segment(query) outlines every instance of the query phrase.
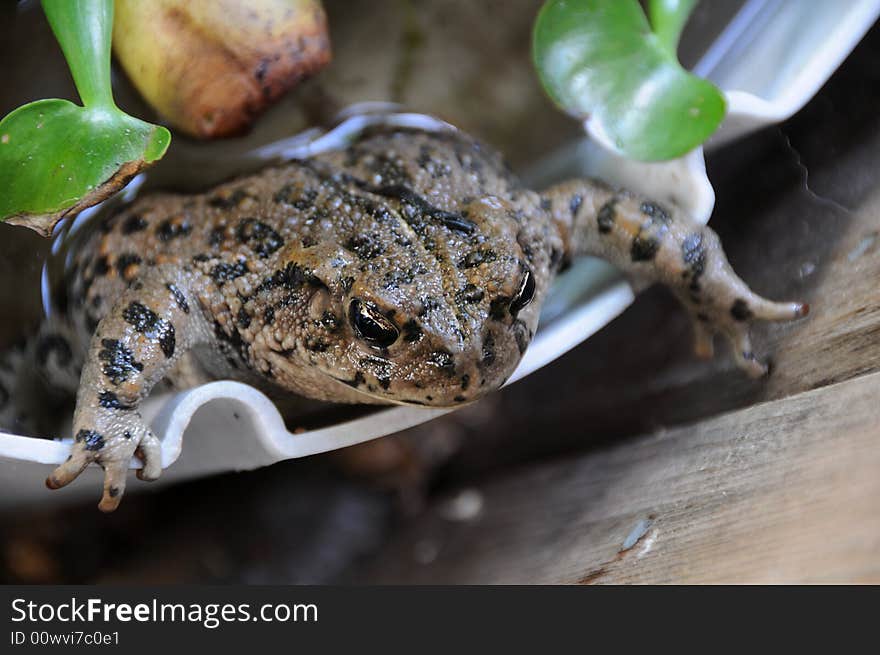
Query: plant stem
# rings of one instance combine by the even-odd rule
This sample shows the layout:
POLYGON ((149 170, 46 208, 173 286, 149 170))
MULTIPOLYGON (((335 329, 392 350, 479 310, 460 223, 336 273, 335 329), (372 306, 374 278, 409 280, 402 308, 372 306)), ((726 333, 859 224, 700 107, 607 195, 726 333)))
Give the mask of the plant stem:
POLYGON ((103 107, 115 109, 110 82, 111 39, 113 16, 113 0, 42 0, 43 9, 67 61, 83 104, 88 107, 103 107))
POLYGON ((649 19, 653 30, 662 46, 677 60, 677 48, 682 30, 698 0, 649 0, 649 19))

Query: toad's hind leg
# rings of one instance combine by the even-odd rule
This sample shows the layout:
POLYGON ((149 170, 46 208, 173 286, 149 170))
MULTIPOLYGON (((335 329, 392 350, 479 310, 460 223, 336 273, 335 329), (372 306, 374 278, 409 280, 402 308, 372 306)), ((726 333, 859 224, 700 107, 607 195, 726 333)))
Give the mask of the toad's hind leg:
POLYGON ((71 456, 50 475, 46 482, 51 489, 70 483, 91 461, 100 464, 105 472, 103 496, 98 508, 110 512, 118 506, 125 487, 126 475, 132 456, 137 454, 144 463, 137 476, 146 480, 156 479, 161 473, 161 451, 158 439, 142 419, 138 409, 141 401, 191 347, 205 339, 205 323, 191 290, 193 277, 174 266, 168 265, 155 268, 142 279, 134 282, 115 303, 110 311, 100 322, 92 338, 81 377, 73 423, 74 442, 71 456))
POLYGON ((785 321, 805 316, 809 310, 808 305, 794 302, 780 303, 767 300, 754 293, 735 273, 727 260, 717 236, 710 228, 695 222, 683 213, 589 180, 575 180, 552 187, 544 195, 550 202, 552 215, 564 236, 569 255, 587 254, 602 257, 618 267, 639 284, 659 282, 669 287, 682 302, 691 316, 695 332, 695 349, 698 355, 709 358, 713 353, 713 336, 720 333, 731 342, 736 363, 750 375, 757 377, 767 373, 768 367, 754 356, 749 336, 749 326, 754 320, 785 321))

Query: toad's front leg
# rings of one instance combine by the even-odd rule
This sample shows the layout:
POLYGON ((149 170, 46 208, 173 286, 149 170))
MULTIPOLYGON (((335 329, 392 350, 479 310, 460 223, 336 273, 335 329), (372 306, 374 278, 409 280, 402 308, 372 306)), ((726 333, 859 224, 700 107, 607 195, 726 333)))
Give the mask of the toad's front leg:
POLYGON ((89 463, 97 462, 105 471, 103 495, 99 507, 102 511, 112 511, 119 505, 125 486, 127 471, 133 454, 137 454, 144 463, 137 476, 143 480, 157 479, 161 472, 161 451, 159 441, 143 420, 138 408, 155 384, 161 381, 182 355, 195 344, 205 340, 206 328, 194 294, 190 290, 194 288, 192 275, 181 271, 177 266, 159 266, 129 287, 100 322, 92 338, 86 362, 82 371, 73 423, 74 445, 69 459, 56 468, 46 481, 47 486, 54 489, 64 486, 76 478, 89 463))

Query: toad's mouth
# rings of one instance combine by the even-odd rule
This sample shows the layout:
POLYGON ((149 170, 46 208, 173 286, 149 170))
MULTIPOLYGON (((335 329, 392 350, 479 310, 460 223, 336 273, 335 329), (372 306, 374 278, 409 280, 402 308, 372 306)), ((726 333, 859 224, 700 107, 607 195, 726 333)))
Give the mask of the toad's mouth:
POLYGON ((482 394, 468 397, 460 395, 449 398, 445 397, 439 398, 427 393, 425 398, 408 398, 383 394, 379 392, 363 388, 361 381, 343 378, 331 375, 330 377, 358 395, 364 397, 364 402, 372 404, 381 404, 418 407, 426 409, 452 409, 462 407, 478 400, 482 394))

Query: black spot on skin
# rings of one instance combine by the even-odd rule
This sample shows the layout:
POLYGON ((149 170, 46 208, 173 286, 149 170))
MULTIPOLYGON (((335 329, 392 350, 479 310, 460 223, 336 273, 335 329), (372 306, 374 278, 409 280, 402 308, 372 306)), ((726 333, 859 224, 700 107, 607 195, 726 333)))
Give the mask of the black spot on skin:
POLYGON ((577 215, 583 202, 583 196, 579 194, 575 194, 571 198, 569 206, 571 212, 572 218, 575 218, 577 215))
POLYGON ((212 278, 218 285, 245 275, 248 271, 246 262, 239 261, 233 264, 222 262, 213 267, 210 274, 212 278))
POLYGON ((106 275, 110 270, 110 266, 108 258, 105 255, 104 257, 100 257, 95 260, 92 270, 92 277, 102 277, 106 275))
POLYGON ((382 276, 383 288, 390 290, 399 288, 403 285, 408 285, 413 283, 417 277, 427 273, 427 268, 420 262, 404 268, 396 268, 387 272, 382 276))
POLYGON ((111 486, 108 491, 108 495, 112 498, 113 498, 117 497, 120 491, 118 487, 112 486, 111 486))
POLYGON ((129 266, 141 264, 142 259, 139 255, 132 253, 124 253, 117 257, 115 264, 119 276, 125 278, 125 273, 129 266))
POLYGON ((436 310, 442 306, 442 303, 437 299, 433 297, 427 297, 421 299, 421 308, 418 314, 419 317, 425 317, 429 313, 436 310))
POLYGON ((192 230, 192 225, 188 220, 176 218, 171 218, 163 221, 158 225, 155 232, 160 241, 167 242, 180 237, 189 235, 192 230))
POLYGON ((121 224, 121 234, 128 235, 139 232, 145 229, 149 224, 140 214, 134 214, 129 217, 121 224))
POLYGON ((385 253, 385 248, 379 239, 373 235, 358 235, 348 240, 344 245, 345 248, 354 253, 360 258, 366 260, 371 260, 385 253))
POLYGON ((458 266, 459 269, 467 269, 474 268, 482 264, 496 261, 497 257, 497 253, 490 249, 480 249, 469 253, 459 261, 458 266))
POLYGON ((51 353, 55 351, 59 366, 64 367, 68 366, 72 360, 72 353, 70 345, 64 337, 56 334, 42 336, 37 345, 35 354, 37 363, 40 367, 45 366, 51 353))
POLYGON ((132 351, 122 344, 118 339, 102 339, 102 348, 97 357, 104 363, 102 369, 104 374, 116 387, 128 379, 130 375, 142 372, 144 367, 142 363, 135 360, 132 351))
POLYGON ((208 245, 215 248, 222 244, 226 237, 226 225, 224 224, 211 229, 208 236, 208 245))
POLYGON ((247 312, 244 307, 241 307, 237 314, 237 323, 242 329, 246 329, 250 326, 251 322, 251 317, 247 312))
POLYGON ((189 306, 184 294, 177 286, 172 283, 170 283, 165 286, 171 293, 178 307, 187 315, 190 311, 189 306))
POLYGON ((253 218, 246 218, 241 220, 236 230, 236 235, 240 243, 247 245, 252 250, 261 258, 265 258, 272 254, 284 245, 284 241, 280 235, 272 228, 268 225, 253 218))
POLYGON ((496 357, 495 352, 495 342, 493 334, 488 334, 483 342, 482 349, 482 357, 481 361, 484 366, 488 366, 494 363, 496 357))
POLYGON ((437 367, 445 372, 450 374, 454 373, 455 365, 453 354, 446 350, 438 350, 431 353, 427 358, 428 362, 437 367))
POLYGON ((403 164, 395 157, 389 156, 382 153, 374 153, 368 166, 371 171, 379 175, 383 183, 395 185, 403 185, 411 183, 411 177, 403 164))
POLYGON ((128 440, 129 440, 133 437, 132 436, 131 432, 126 430, 123 434, 123 437, 128 440))
POLYGON ((597 216, 598 231, 602 234, 607 234, 611 232, 614 226, 616 219, 616 208, 617 198, 612 198, 612 199, 603 204, 599 210, 597 216))
POLYGON ((698 233, 694 233, 686 237, 682 242, 682 258, 684 263, 691 267, 697 264, 700 266, 699 273, 703 272, 702 266, 704 265, 705 252, 702 243, 702 234, 698 233))
POLYGON ((668 229, 669 216, 662 209, 651 203, 643 203, 640 208, 647 217, 640 227, 638 233, 632 241, 630 254, 633 262, 651 261, 655 258, 661 247, 662 240, 668 229))
POLYGON ((259 63, 254 73, 255 77, 262 86, 270 63, 267 59, 262 59, 259 63))
POLYGON ((357 388, 362 385, 366 382, 364 374, 360 371, 357 371, 353 379, 349 381, 343 381, 346 385, 357 388))
POLYGON ((507 296, 502 296, 491 301, 489 311, 489 315, 492 319, 500 321, 505 319, 508 314, 512 299, 507 296))
POLYGON ((273 199, 276 203, 281 203, 291 205, 297 209, 302 210, 310 208, 313 204, 318 194, 314 189, 304 189, 300 190, 299 186, 294 184, 288 184, 281 188, 274 194, 273 199))
POLYGON ((730 311, 732 317, 737 321, 743 322, 749 320, 753 317, 753 313, 750 309, 746 301, 742 299, 736 299, 733 304, 730 311))
POLYGON ((117 394, 109 390, 105 390, 100 392, 98 397, 100 406, 107 409, 122 410, 132 410, 134 406, 124 403, 119 399, 117 394))
POLYGON ((219 193, 208 200, 208 204, 212 207, 222 209, 229 209, 238 206, 242 200, 249 197, 249 195, 244 189, 236 189, 236 190, 219 193))
POLYGON ((461 377, 460 384, 461 388, 463 391, 468 389, 470 382, 470 376, 466 374, 461 377))
POLYGON ((275 319, 275 310, 273 307, 269 307, 264 311, 263 322, 266 324, 272 324, 275 319))
POLYGON ((176 344, 176 339, 174 326, 170 322, 166 322, 167 328, 165 331, 160 334, 159 339, 160 346, 166 358, 170 358, 174 355, 176 344))
POLYGON ((308 270, 292 262, 286 265, 284 269, 276 271, 271 275, 264 279, 262 283, 257 287, 257 292, 268 290, 281 287, 289 291, 296 291, 308 286, 313 286, 324 287, 323 283, 308 270))
POLYGON ((413 343, 419 341, 423 335, 422 327, 413 318, 403 324, 402 329, 403 340, 409 343, 413 343))
POLYGON ((466 399, 466 397, 461 395, 457 395, 452 399, 456 402, 464 402, 466 399))
POLYGON ((193 256, 193 261, 201 263, 202 262, 206 262, 210 260, 212 258, 207 254, 203 253, 199 253, 199 254, 193 256))
POLYGON ((102 435, 93 430, 82 429, 76 434, 75 441, 78 443, 83 443, 86 451, 98 451, 104 448, 105 444, 105 440, 102 435))
POLYGON ((388 390, 390 386, 390 378, 377 378, 378 381, 383 390, 388 390))
POLYGON ((327 342, 321 339, 314 340, 310 339, 304 344, 307 351, 320 353, 328 350, 330 346, 327 342))
POLYGON ((541 197, 540 202, 540 206, 543 211, 548 212, 552 210, 552 200, 545 197, 541 197))
POLYGON ((451 212, 435 207, 422 197, 406 187, 401 185, 392 185, 370 190, 375 194, 398 199, 404 206, 405 211, 403 213, 404 219, 418 231, 417 216, 424 216, 432 220, 439 222, 447 228, 467 234, 472 234, 477 226, 460 213, 451 212), (414 211, 406 211, 406 206, 410 207, 414 211))
POLYGON ((464 288, 456 292, 455 296, 457 304, 472 304, 480 302, 484 296, 484 291, 471 283, 467 283, 464 288))
POLYGON ((139 302, 132 302, 123 311, 122 317, 139 332, 151 340, 158 341, 165 357, 170 358, 174 355, 176 339, 174 326, 171 322, 161 318, 154 312, 139 302))
POLYGON ((686 237, 682 243, 682 260, 689 269, 683 273, 685 277, 690 276, 691 279, 689 287, 693 293, 699 292, 699 281, 706 268, 707 254, 703 245, 703 238, 701 233, 695 233, 686 237))
POLYGON ((654 259, 660 248, 660 243, 655 238, 636 236, 633 240, 631 248, 631 258, 633 262, 639 262, 650 261, 654 259))
POLYGON ((426 144, 420 145, 420 153, 416 163, 424 170, 430 174, 433 179, 438 179, 449 175, 452 171, 451 167, 440 158, 436 157, 432 148, 426 144))
POLYGON ((520 355, 524 354, 529 344, 530 338, 530 333, 524 322, 517 320, 513 327, 514 335, 520 355))
POLYGON ((118 212, 113 214, 112 214, 105 217, 100 221, 99 228, 102 233, 106 234, 110 232, 115 224, 116 220, 120 214, 118 212))
POLYGON ((668 223, 670 220, 670 216, 668 211, 662 207, 652 202, 646 201, 641 203, 640 208, 641 213, 663 223, 668 223))
POLYGON ((161 319, 151 310, 140 303, 136 302, 131 302, 123 312, 123 318, 136 329, 139 333, 145 333, 156 328, 161 319))

